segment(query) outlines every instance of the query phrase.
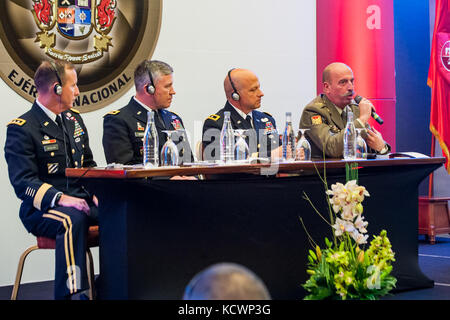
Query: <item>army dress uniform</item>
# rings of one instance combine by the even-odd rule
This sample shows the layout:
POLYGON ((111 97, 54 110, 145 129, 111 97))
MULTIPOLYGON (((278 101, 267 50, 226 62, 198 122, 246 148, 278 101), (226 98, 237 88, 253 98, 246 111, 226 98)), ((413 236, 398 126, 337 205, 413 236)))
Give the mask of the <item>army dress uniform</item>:
POLYGON ((77 110, 71 109, 62 113, 60 120, 64 126, 58 126, 35 101, 30 111, 7 124, 7 136, 4 150, 8 168, 9 177, 18 198, 22 200, 19 215, 27 231, 36 236, 42 236, 56 239, 55 262, 55 299, 61 299, 88 288, 86 268, 86 242, 89 225, 94 222, 85 213, 70 207, 62 207, 57 205, 58 198, 61 193, 84 199, 92 206, 92 214, 95 210, 91 195, 80 183, 66 178, 64 169, 95 166, 86 128, 77 110))
MULTIPOLYGON (((343 139, 346 125, 346 121, 339 112, 334 104, 329 100, 325 94, 321 94, 309 103, 304 109, 301 117, 299 126, 300 128, 309 129, 305 134, 311 145, 311 157, 323 159, 325 152, 325 157, 334 158, 343 158, 343 139)), ((355 128, 366 128, 359 120, 359 107, 355 104, 348 105, 354 116, 354 122, 355 128)), ((383 154, 390 151, 390 145, 386 144, 385 150, 381 150, 383 154)), ((376 151, 368 147, 368 153, 376 153, 376 151)))
MULTIPOLYGON (((132 97, 128 105, 118 110, 112 111, 104 116, 103 127, 103 137, 102 141, 106 160, 108 164, 115 163, 128 165, 143 164, 143 141, 145 129, 147 122, 147 109, 132 97)), ((182 119, 176 114, 164 109, 159 109, 155 114, 155 123, 158 134, 159 142, 159 155, 160 155, 162 147, 167 140, 167 135, 162 130, 173 130, 184 129, 182 119)), ((193 161, 193 156, 186 135, 182 133, 175 138, 175 133, 173 136, 173 141, 178 147, 180 159, 193 161)))
POLYGON ((255 110, 251 111, 251 118, 247 120, 241 116, 231 104, 227 101, 224 107, 215 114, 211 115, 204 121, 203 128, 203 136, 202 140, 203 146, 203 154, 204 160, 219 160, 219 155, 215 152, 220 149, 219 144, 220 132, 223 126, 224 118, 224 114, 226 111, 230 112, 230 118, 233 130, 241 129, 246 130, 246 141, 249 147, 250 156, 256 153, 260 157, 270 157, 271 151, 276 149, 280 145, 280 140, 279 135, 276 129, 276 123, 274 118, 268 113, 255 110))

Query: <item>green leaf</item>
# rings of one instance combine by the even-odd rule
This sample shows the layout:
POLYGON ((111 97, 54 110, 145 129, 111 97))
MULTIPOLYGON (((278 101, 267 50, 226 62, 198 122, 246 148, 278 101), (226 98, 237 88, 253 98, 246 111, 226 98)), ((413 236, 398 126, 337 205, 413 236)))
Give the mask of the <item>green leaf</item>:
POLYGON ((309 250, 309 255, 315 260, 317 260, 317 257, 315 253, 313 252, 315 251, 309 250))

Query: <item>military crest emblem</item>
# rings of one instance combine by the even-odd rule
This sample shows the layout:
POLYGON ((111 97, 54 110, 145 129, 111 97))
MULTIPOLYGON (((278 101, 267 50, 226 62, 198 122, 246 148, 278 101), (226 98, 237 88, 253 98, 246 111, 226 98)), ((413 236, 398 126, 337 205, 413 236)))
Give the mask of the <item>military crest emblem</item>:
POLYGON ((450 71, 450 41, 446 41, 442 47, 441 52, 441 61, 444 68, 448 71, 450 71))
POLYGON ((77 64, 93 62, 103 57, 103 53, 112 45, 112 37, 108 36, 114 25, 116 18, 116 10, 118 0, 29 0, 33 2, 32 7, 32 11, 36 25, 40 30, 36 35, 36 40, 47 55, 54 59, 65 60, 77 64), (65 38, 76 41, 89 37, 94 31, 93 46, 90 51, 82 52, 74 52, 59 50, 55 48, 57 39, 56 32, 65 38))
MULTIPOLYGON (((2 61, 0 65, 0 78, 13 90, 31 103, 37 98, 37 89, 33 80, 35 71, 43 60, 54 60, 67 61, 76 65, 80 95, 74 100, 74 105, 81 113, 93 111, 109 105, 128 91, 133 85, 133 71, 143 59, 150 59, 157 45, 162 19, 162 0, 0 0, 0 53, 2 61)), ((21 125, 21 120, 16 120, 13 125, 21 125)), ((120 111, 113 111, 114 115, 120 111)))

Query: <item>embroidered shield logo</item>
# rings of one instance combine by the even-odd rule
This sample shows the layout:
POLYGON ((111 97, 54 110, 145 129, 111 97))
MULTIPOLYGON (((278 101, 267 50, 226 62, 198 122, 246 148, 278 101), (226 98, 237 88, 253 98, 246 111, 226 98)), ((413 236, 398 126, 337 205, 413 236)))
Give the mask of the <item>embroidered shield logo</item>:
POLYGON ((75 99, 74 107, 82 113, 93 111, 111 104, 134 86, 133 71, 143 59, 150 59, 156 47, 161 25, 162 13, 162 0, 0 0, 0 52, 2 52, 2 63, 0 63, 0 78, 15 92, 30 102, 37 98, 37 90, 33 80, 35 71, 43 60, 56 60, 67 61, 76 65, 80 95, 75 99))
POLYGON ((101 58, 112 44, 112 37, 107 35, 113 27, 116 17, 117 0, 30 0, 33 1, 32 11, 36 24, 40 31, 36 33, 36 40, 47 55, 54 59, 65 60, 77 64, 93 62, 101 58), (55 25, 58 33, 69 40, 81 40, 87 38, 95 30, 93 46, 90 51, 82 52, 74 52, 56 49, 56 42, 55 25))

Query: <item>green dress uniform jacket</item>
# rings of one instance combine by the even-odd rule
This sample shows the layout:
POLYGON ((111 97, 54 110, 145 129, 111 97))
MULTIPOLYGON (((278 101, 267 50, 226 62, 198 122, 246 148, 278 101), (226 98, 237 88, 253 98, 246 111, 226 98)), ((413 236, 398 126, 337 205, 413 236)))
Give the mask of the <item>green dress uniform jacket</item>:
MULTIPOLYGON (((325 152, 325 157, 332 158, 343 158, 343 143, 344 131, 346 124, 345 120, 341 116, 333 103, 327 98, 325 94, 321 94, 309 103, 304 109, 300 121, 299 127, 305 129, 309 129, 305 134, 311 145, 311 154, 313 158, 319 158, 323 159, 325 152)), ((355 104, 349 104, 354 116, 354 122, 355 128, 366 128, 357 120, 359 117, 359 107, 355 104)), ((368 148, 368 153, 374 153, 374 150, 368 148)), ((387 144, 388 150, 390 150, 390 146, 387 144)))

